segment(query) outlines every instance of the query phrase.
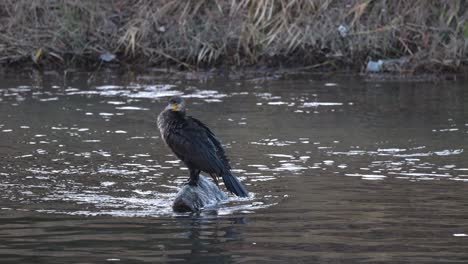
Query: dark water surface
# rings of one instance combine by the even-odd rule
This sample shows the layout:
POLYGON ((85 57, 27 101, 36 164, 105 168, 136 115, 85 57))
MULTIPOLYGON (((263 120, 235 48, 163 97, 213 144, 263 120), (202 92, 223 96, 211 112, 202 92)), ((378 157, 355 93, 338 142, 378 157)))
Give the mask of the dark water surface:
POLYGON ((293 75, 278 77, 237 79, 215 78, 194 78, 160 73, 137 75, 108 72, 102 74, 70 73, 64 78, 53 73, 35 76, 21 74, 1 76, 0 88, 0 263, 136 263, 140 262, 253 263, 468 263, 468 117, 468 86, 460 82, 377 82, 346 76, 293 75), (154 121, 170 95, 183 94, 187 97, 188 111, 208 124, 225 145, 236 173, 253 194, 248 200, 231 197, 230 202, 195 215, 172 213, 171 202, 179 187, 187 178, 188 171, 162 144, 154 121))

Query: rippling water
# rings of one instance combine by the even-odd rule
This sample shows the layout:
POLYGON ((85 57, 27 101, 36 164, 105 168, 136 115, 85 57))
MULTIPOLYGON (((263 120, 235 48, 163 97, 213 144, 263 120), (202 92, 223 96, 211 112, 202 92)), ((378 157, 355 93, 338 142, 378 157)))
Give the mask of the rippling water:
POLYGON ((160 74, 135 75, 106 72, 97 74, 85 73, 70 73, 64 78, 52 73, 38 76, 4 75, 0 87, 0 241, 0 258, 6 262, 26 263, 163 262, 212 262, 379 263, 468 263, 468 204, 465 199, 468 188, 468 118, 468 90, 463 82, 377 82, 349 76, 291 75, 260 78, 193 78, 160 74), (171 203, 178 189, 187 178, 188 170, 163 146, 155 123, 157 114, 165 105, 168 97, 177 94, 186 97, 190 114, 206 122, 223 142, 231 159, 233 170, 253 194, 249 199, 230 198, 227 203, 207 209, 199 214, 177 214, 172 212, 171 203))

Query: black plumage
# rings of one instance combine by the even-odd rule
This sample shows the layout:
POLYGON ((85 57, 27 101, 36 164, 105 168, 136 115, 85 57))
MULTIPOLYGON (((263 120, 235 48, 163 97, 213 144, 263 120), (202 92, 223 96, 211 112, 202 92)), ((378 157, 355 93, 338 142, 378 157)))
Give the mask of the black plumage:
POLYGON ((218 185, 218 177, 222 177, 224 183, 229 192, 241 197, 248 197, 248 192, 245 188, 231 172, 229 161, 221 144, 212 131, 204 124, 199 120, 185 114, 185 102, 181 97, 177 96, 170 99, 169 104, 158 116, 158 126, 162 137, 167 146, 172 150, 177 157, 185 163, 189 170, 190 174, 189 184, 196 185, 201 171, 208 173, 218 185))

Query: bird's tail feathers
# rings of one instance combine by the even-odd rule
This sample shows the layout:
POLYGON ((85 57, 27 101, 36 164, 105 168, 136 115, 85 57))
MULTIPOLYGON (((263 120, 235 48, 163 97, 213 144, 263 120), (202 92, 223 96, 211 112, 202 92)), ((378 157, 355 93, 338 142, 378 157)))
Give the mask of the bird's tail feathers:
POLYGON ((225 185, 228 191, 229 191, 237 196, 242 197, 248 197, 248 192, 241 182, 234 176, 229 172, 222 175, 222 178, 225 185))

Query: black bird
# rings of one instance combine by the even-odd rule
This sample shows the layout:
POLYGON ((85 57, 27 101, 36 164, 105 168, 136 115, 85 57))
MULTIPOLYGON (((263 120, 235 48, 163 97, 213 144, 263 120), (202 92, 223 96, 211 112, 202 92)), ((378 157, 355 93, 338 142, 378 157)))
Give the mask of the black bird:
POLYGON ((169 105, 158 115, 158 126, 163 140, 179 159, 183 161, 188 168, 190 173, 190 178, 188 184, 196 186, 198 181, 200 172, 208 172, 218 186, 218 177, 222 177, 227 190, 236 195, 242 197, 248 197, 248 192, 245 188, 231 172, 229 161, 221 144, 212 131, 204 124, 199 120, 185 114, 185 101, 179 96, 175 96, 169 100, 169 105))

